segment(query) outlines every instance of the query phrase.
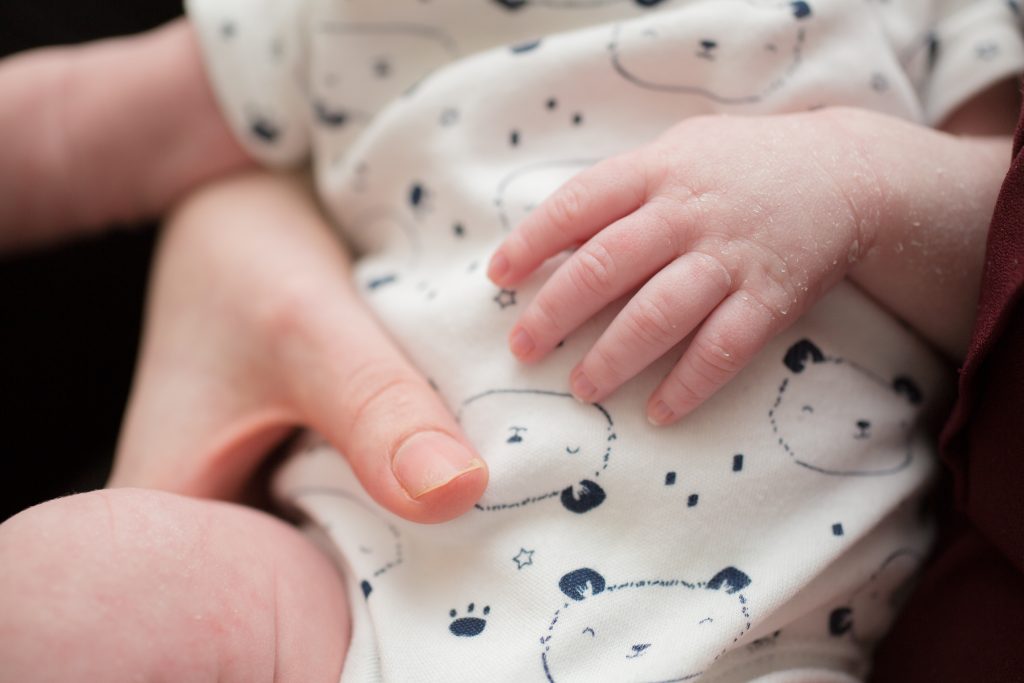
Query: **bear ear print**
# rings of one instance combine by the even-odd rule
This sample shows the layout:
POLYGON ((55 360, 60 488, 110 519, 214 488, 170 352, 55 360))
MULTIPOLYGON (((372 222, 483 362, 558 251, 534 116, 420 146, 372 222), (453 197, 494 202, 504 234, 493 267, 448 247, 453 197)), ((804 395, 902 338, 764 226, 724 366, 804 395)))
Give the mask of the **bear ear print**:
POLYGON ((804 19, 811 16, 812 12, 810 5, 806 2, 802 0, 795 0, 790 3, 795 18, 799 20, 804 19))
POLYGON ((712 590, 719 590, 724 588, 727 593, 732 594, 737 592, 748 586, 751 582, 750 578, 743 572, 733 567, 727 567, 719 572, 708 582, 707 587, 712 590))
POLYGON ((825 361, 825 356, 817 346, 809 340, 804 339, 795 343, 789 348, 784 357, 784 364, 794 373, 801 373, 805 368, 808 358, 814 363, 819 363, 825 361))
POLYGON ((833 610, 829 616, 829 631, 832 636, 840 636, 850 631, 853 625, 853 612, 851 608, 847 607, 840 607, 833 610))
POLYGON ((893 380, 893 388, 897 393, 905 396, 912 405, 920 405, 923 400, 923 394, 915 382, 911 378, 904 376, 899 376, 893 380))
POLYGON ((562 504, 567 510, 579 514, 589 512, 603 503, 606 498, 606 493, 597 483, 590 480, 582 480, 580 484, 580 494, 577 498, 573 487, 569 487, 563 490, 560 497, 562 504))
POLYGON ((604 591, 606 584, 605 579, 597 572, 588 568, 581 568, 565 574, 559 581, 559 587, 566 596, 576 601, 581 601, 590 596, 596 595, 604 591))

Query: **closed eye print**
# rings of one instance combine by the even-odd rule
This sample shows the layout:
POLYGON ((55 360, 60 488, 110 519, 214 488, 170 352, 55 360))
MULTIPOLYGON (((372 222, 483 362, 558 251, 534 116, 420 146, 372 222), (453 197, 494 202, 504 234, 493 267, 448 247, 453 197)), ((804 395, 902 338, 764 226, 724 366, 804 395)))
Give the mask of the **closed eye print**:
POLYGON ((575 449, 570 448, 567 446, 565 450, 568 454, 573 455, 578 454, 580 451, 580 447, 576 447, 575 449))
POLYGON ((581 633, 581 634, 585 634, 589 631, 592 637, 596 637, 596 632, 590 627, 586 627, 581 633))
POLYGON ((707 623, 713 623, 713 619, 709 617, 707 617, 698 622, 698 626, 699 625, 707 623))

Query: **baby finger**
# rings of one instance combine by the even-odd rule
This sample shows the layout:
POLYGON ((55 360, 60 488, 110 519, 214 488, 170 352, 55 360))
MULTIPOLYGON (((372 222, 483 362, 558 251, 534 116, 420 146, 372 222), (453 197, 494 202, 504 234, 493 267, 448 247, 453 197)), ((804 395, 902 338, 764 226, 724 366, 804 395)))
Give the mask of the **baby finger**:
POLYGON ((647 181, 643 167, 633 159, 633 155, 624 155, 605 160, 573 177, 542 202, 503 242, 495 252, 488 267, 487 275, 496 285, 505 286, 515 284, 531 273, 547 259, 588 239, 603 228, 638 209, 646 201, 647 181))
POLYGON ((732 285, 731 275, 716 259, 700 253, 692 252, 679 257, 650 279, 627 304, 571 374, 572 393, 583 401, 599 401, 664 354, 688 335, 730 292, 732 285))
POLYGON ((745 292, 736 292, 714 310, 701 327, 677 364, 654 392, 648 402, 647 411, 649 420, 656 425, 666 425, 693 411, 735 376, 760 350, 778 330, 777 320, 765 305, 745 292))
POLYGON ((660 270, 676 256, 674 233, 677 228, 663 217, 662 212, 652 205, 646 205, 637 211, 616 222, 592 238, 559 267, 543 286, 521 316, 509 336, 511 350, 520 359, 526 361, 538 360, 579 326, 611 302, 628 293, 660 270))

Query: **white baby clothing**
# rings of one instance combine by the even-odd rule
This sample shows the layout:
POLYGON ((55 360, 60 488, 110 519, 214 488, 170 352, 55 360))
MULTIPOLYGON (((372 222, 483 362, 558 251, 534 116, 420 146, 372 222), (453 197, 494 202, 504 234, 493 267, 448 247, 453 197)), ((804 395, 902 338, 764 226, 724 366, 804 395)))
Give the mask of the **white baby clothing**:
POLYGON ((865 676, 871 647, 884 632, 929 546, 932 530, 923 495, 935 467, 928 420, 948 396, 948 368, 912 332, 851 285, 841 284, 706 405, 671 428, 651 428, 644 416, 645 399, 679 356, 664 358, 599 405, 578 404, 568 393, 568 373, 617 312, 609 309, 568 337, 543 363, 524 367, 508 352, 504 335, 553 268, 553 262, 516 290, 495 288, 483 274, 490 254, 511 228, 567 178, 602 159, 643 145, 685 117, 711 113, 770 114, 844 104, 935 125, 973 95, 1024 68, 1017 2, 997 0, 190 0, 219 99, 241 142, 271 166, 312 163, 322 204, 359 256, 354 276, 367 301, 418 368, 431 379, 491 468, 490 485, 475 510, 444 526, 419 526, 390 515, 368 498, 340 455, 310 435, 277 476, 279 498, 305 517, 338 560, 350 592, 354 634, 341 680, 368 681, 846 682, 865 676))

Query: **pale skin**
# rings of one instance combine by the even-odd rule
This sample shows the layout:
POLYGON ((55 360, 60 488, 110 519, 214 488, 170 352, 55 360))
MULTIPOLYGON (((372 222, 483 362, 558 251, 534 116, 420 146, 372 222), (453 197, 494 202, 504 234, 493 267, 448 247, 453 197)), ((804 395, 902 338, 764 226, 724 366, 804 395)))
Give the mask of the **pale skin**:
MULTIPOLYGON (((499 286, 514 287, 557 253, 581 244, 542 287, 509 334, 510 350, 525 363, 539 361, 577 327, 614 300, 636 292, 569 376, 572 391, 581 401, 598 402, 692 334, 692 338, 677 365, 653 393, 646 408, 649 420, 658 426, 674 422, 694 410, 735 376, 770 339, 794 322, 840 280, 849 277, 951 358, 962 357, 967 344, 980 275, 982 239, 1010 151, 1007 137, 966 138, 897 121, 867 111, 830 109, 824 111, 762 118, 704 117, 684 121, 644 148, 605 161, 569 180, 515 230, 494 254, 487 275, 499 286)), ((990 105, 1013 96, 1001 84, 949 121, 948 128, 990 133, 999 130, 1001 110, 990 105)))
MULTIPOLYGON (((1009 158, 1009 140, 936 132, 865 111, 825 111, 759 119, 709 118, 684 122, 648 147, 606 162, 564 187, 501 246, 509 270, 490 273, 498 283, 517 283, 548 257, 579 243, 586 245, 550 280, 517 324, 535 341, 523 359, 534 362, 599 306, 641 288, 579 367, 597 388, 587 399, 601 399, 696 327, 705 355, 688 359, 655 394, 679 418, 713 393, 764 343, 846 275, 954 358, 962 351, 971 322, 988 219, 1009 158), (600 249, 614 258, 603 279, 571 274, 600 249), (621 317, 644 312, 672 317, 659 336, 621 317), (801 180, 800 202, 786 205, 780 179, 801 180), (733 144, 757 162, 736 169, 733 144), (800 145, 817 160, 821 173, 809 173, 800 145), (666 294, 683 287, 691 294, 679 301, 666 294)), ((471 506, 486 485, 486 470, 441 402, 365 312, 347 279, 347 258, 299 184, 254 173, 212 184, 180 205, 166 228, 154 281, 146 339, 112 483, 237 500, 267 448, 295 424, 313 425, 344 451, 370 494, 395 513, 424 523, 451 518, 471 506), (422 466, 404 472, 395 459, 402 446, 420 441, 422 466)), ((338 575, 306 539, 262 513, 155 492, 112 489, 34 507, 0 528, 0 680, 103 680, 336 681, 347 643, 347 610, 338 575), (184 663, 172 654, 202 645, 202 655, 184 663), (58 647, 66 656, 49 657, 39 643, 58 647)), ((0 131, 12 131, 1 159, 0 248, 39 244, 107 223, 161 213, 196 186, 249 163, 216 111, 187 25, 179 23, 146 36, 70 50, 34 53, 0 65, 0 88, 13 104, 0 110, 0 131)), ((956 133, 997 134, 1012 129, 1012 96, 998 87, 953 117, 945 128, 956 133)))

